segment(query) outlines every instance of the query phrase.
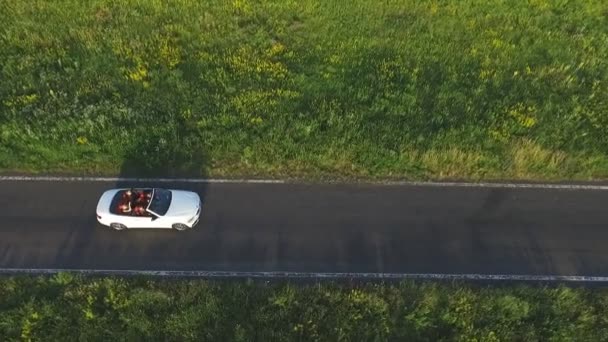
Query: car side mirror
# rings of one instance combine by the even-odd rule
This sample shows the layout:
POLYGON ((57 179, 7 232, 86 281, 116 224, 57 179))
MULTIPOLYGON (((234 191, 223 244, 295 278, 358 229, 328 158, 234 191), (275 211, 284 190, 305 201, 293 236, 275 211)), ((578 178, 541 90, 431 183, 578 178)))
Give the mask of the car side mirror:
POLYGON ((154 221, 159 218, 157 217, 159 216, 153 215, 151 219, 153 221, 154 221))

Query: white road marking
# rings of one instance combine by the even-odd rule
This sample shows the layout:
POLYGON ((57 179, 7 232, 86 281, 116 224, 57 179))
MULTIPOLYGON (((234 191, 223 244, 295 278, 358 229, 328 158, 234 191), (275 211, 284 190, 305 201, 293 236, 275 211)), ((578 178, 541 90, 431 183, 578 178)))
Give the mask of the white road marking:
POLYGON ((249 278, 272 279, 347 279, 370 280, 438 280, 518 281, 539 282, 537 281, 554 282, 608 282, 608 277, 598 276, 570 276, 548 275, 501 275, 473 274, 444 274, 402 273, 318 273, 296 272, 247 272, 215 271, 167 271, 137 270, 101 270, 79 269, 34 269, 12 268, 0 268, 0 274, 55 274, 64 272, 88 275, 117 276, 139 276, 176 277, 217 278, 249 278))
POLYGON ((215 179, 193 178, 140 178, 118 177, 72 177, 38 176, 0 176, 0 181, 35 181, 58 182, 130 182, 139 183, 143 182, 166 183, 248 183, 261 183, 280 184, 286 182, 283 180, 256 179, 215 179))
MULTIPOLYGON (((0 181, 35 181, 58 182, 122 182, 141 183, 145 182, 150 183, 209 183, 256 184, 287 184, 291 181, 278 179, 216 179, 194 178, 139 178, 117 177, 71 177, 49 176, 0 176, 0 181)), ((427 182, 419 181, 371 181, 367 182, 355 182, 351 184, 367 184, 385 186, 408 186, 431 187, 464 187, 479 188, 548 189, 571 190, 600 190, 604 191, 608 190, 608 185, 604 184, 558 184, 536 183, 504 183, 482 182, 435 182, 431 181, 427 182)), ((340 182, 325 181, 319 184, 340 184, 340 182)))
POLYGON ((383 184, 390 185, 423 186, 442 187, 464 187, 487 188, 518 188, 541 189, 579 190, 608 190, 608 185, 578 184, 558 184, 536 183, 511 183, 473 182, 424 182, 406 181, 404 182, 386 182, 383 184))

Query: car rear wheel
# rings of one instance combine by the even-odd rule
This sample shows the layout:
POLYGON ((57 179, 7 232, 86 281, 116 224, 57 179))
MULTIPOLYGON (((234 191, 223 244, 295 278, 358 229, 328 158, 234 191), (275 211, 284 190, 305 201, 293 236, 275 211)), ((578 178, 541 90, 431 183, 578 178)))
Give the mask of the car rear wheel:
POLYGON ((118 231, 125 230, 127 227, 125 225, 118 223, 111 223, 110 226, 113 229, 118 231))
POLYGON ((188 229, 191 228, 186 225, 181 223, 177 223, 172 225, 173 228, 179 231, 183 231, 188 229))

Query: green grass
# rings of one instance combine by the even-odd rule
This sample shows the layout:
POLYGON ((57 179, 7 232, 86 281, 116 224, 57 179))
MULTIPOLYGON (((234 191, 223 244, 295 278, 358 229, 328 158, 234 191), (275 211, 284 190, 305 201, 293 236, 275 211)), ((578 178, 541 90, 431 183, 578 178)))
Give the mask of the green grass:
POLYGON ((457 0, 435 1, 399 0, 254 1, 64 0, 0 1, 0 169, 39 172, 143 173, 227 176, 258 176, 439 179, 444 178, 491 179, 608 179, 608 8, 603 0, 457 0))
POLYGON ((497 287, 456 283, 409 282, 398 284, 363 284, 352 286, 326 283, 305 285, 232 282, 219 283, 197 280, 161 280, 150 278, 81 278, 66 273, 50 277, 0 277, 0 335, 4 341, 28 340, 34 341, 310 341, 605 341, 608 337, 608 290, 601 288, 594 289, 521 285, 505 285, 497 287))

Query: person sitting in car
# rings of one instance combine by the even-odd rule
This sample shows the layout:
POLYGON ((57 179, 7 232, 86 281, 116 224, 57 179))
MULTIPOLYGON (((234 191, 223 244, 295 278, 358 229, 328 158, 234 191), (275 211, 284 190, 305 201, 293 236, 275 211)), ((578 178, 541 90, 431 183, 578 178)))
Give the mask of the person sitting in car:
POLYGON ((122 195, 122 202, 124 203, 128 201, 131 201, 131 196, 132 194, 131 190, 126 190, 122 195))
POLYGON ((145 203, 144 204, 145 195, 143 191, 141 192, 133 191, 131 196, 130 199, 133 205, 144 205, 145 203))
POLYGON ((134 208, 134 214, 138 216, 143 216, 145 213, 145 208, 143 206, 139 205, 134 208))
POLYGON ((131 206, 130 201, 128 201, 119 206, 119 210, 123 213, 127 213, 131 212, 131 206))

